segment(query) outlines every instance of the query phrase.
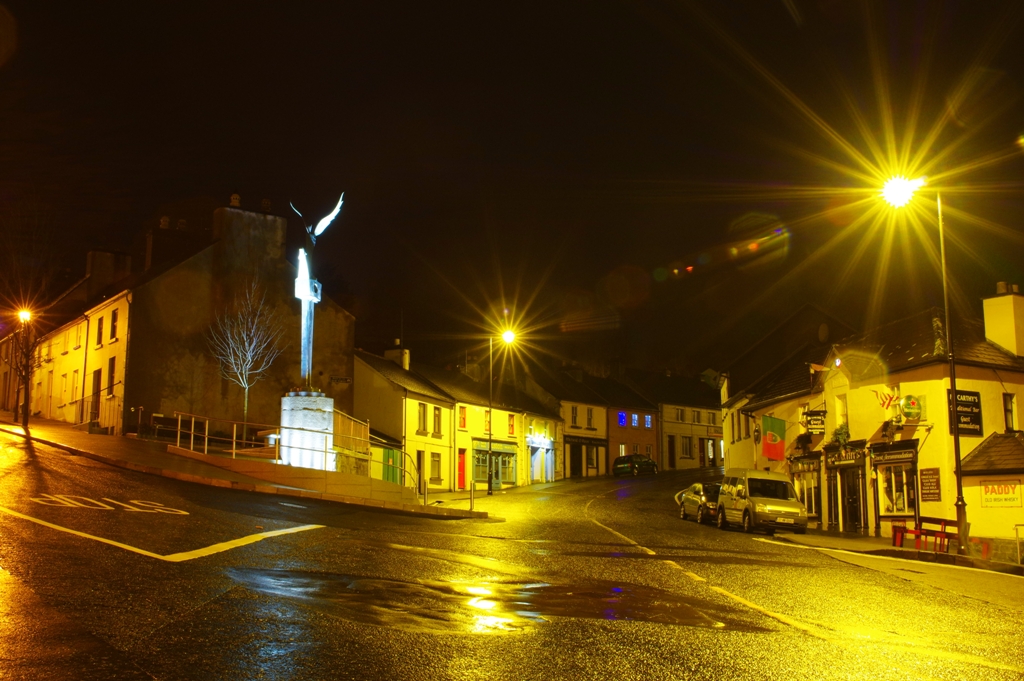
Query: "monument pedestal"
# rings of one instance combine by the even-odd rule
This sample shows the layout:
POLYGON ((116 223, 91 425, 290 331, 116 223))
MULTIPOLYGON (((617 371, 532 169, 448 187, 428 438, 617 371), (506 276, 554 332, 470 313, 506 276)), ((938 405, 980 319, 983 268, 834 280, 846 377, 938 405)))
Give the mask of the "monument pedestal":
POLYGON ((281 423, 280 450, 281 462, 287 465, 333 471, 337 469, 336 456, 333 450, 334 400, 319 392, 293 391, 283 396, 281 402, 281 423))

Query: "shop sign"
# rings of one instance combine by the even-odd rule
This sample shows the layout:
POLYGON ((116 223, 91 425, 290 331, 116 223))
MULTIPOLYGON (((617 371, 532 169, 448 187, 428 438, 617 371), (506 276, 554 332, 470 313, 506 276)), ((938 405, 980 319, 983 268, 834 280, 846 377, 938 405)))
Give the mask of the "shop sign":
POLYGON ((941 502, 941 484, 940 469, 936 467, 934 468, 924 468, 919 471, 919 475, 921 490, 921 502, 941 502))
POLYGON ((529 434, 526 439, 528 446, 533 448, 550 449, 553 441, 542 435, 536 434, 529 434))
POLYGON ((826 429, 825 424, 826 411, 807 411, 805 413, 807 432, 813 435, 823 435, 826 429))
POLYGON ((804 460, 791 460, 791 470, 795 473, 816 472, 820 470, 820 459, 808 459, 804 460))
POLYGON ((873 458, 876 464, 886 463, 907 462, 912 462, 914 458, 915 452, 914 450, 905 450, 903 451, 893 451, 876 453, 873 458))
POLYGON ((902 398, 898 404, 901 414, 908 420, 919 420, 922 415, 922 406, 921 399, 913 395, 907 395, 902 398))
POLYGON ((510 443, 497 441, 491 441, 490 443, 486 440, 473 439, 473 446, 475 450, 485 452, 489 450, 493 452, 510 453, 516 454, 518 448, 514 443, 510 443))
POLYGON ((608 443, 606 439, 592 438, 582 436, 570 435, 566 434, 563 439, 566 444, 577 444, 595 446, 607 446, 608 443))
POLYGON ((1022 508, 1022 493, 1019 479, 1005 479, 1003 480, 981 480, 981 506, 985 508, 1022 508))
POLYGON ((863 465, 864 461, 863 450, 850 449, 850 450, 843 449, 826 455, 829 467, 842 467, 858 465, 863 465))
MULTIPOLYGON (((957 427, 960 436, 982 436, 982 418, 980 396, 979 392, 957 390, 956 409, 957 427)), ((951 401, 951 390, 947 390, 947 402, 951 401)))

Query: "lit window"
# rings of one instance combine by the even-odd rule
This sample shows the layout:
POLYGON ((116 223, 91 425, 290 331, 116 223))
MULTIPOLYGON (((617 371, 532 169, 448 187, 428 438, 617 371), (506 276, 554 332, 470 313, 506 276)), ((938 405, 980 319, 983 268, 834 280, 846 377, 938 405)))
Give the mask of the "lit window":
POLYGON ((515 436, 515 414, 508 414, 508 436, 515 436))
POLYGON ((639 418, 638 414, 634 413, 631 416, 631 423, 632 427, 636 428, 639 427, 639 418))
POLYGON ((459 406, 459 428, 466 428, 467 422, 467 411, 465 406, 459 406))
POLYGON ((625 411, 619 411, 618 414, 618 425, 621 427, 625 427, 627 424, 627 416, 625 411))
POLYGON ((650 429, 652 428, 652 415, 648 414, 644 416, 645 426, 645 428, 650 429))
POLYGON ((891 464, 889 465, 880 465, 877 470, 880 490, 880 515, 914 515, 914 482, 912 468, 904 464, 891 464))

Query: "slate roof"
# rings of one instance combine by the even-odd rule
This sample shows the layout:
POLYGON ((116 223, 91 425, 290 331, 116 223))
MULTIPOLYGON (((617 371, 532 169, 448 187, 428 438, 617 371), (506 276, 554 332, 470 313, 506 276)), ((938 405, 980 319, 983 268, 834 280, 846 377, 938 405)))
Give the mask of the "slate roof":
POLYGON ((414 373, 404 369, 394 361, 360 350, 355 350, 354 355, 387 380, 411 392, 445 402, 453 402, 452 397, 437 389, 433 384, 414 373))
MULTIPOLYGON (((930 308, 917 314, 876 328, 859 336, 852 337, 837 344, 836 349, 846 362, 848 369, 858 378, 870 378, 874 373, 886 370, 893 372, 928 363, 946 361, 945 316, 941 308, 930 308), (845 358, 847 354, 861 357, 852 364, 845 358)), ((979 320, 953 318, 952 325, 955 359, 958 364, 972 364, 1018 371, 1024 370, 1024 361, 985 339, 984 324, 979 320)))
POLYGON ((594 392, 601 397, 605 404, 613 408, 623 407, 653 411, 657 409, 656 405, 645 398, 632 388, 620 381, 610 378, 597 377, 587 374, 583 374, 583 383, 594 392))
POLYGON ((721 404, 720 393, 698 377, 673 375, 629 369, 625 374, 628 380, 640 394, 653 403, 708 408, 719 408, 721 404))
POLYGON ((544 367, 538 367, 530 374, 540 387, 558 400, 606 406, 606 401, 584 382, 584 372, 579 369, 568 369, 562 368, 551 370, 544 367))
POLYGON ((824 364, 829 353, 829 348, 816 345, 807 345, 800 349, 748 389, 753 395, 745 409, 756 409, 792 397, 811 393, 813 388, 813 377, 810 364, 824 364))
POLYGON ((985 438, 979 445, 962 460, 961 469, 964 474, 983 474, 1024 473, 1024 433, 1018 431, 1011 433, 994 433, 985 438))
MULTIPOLYGON (((414 372, 435 386, 452 400, 480 406, 487 406, 489 401, 488 383, 474 381, 460 371, 436 368, 431 366, 419 364, 414 366, 414 372)), ((559 419, 558 414, 541 403, 512 386, 495 381, 493 397, 493 408, 514 411, 523 411, 559 419)))

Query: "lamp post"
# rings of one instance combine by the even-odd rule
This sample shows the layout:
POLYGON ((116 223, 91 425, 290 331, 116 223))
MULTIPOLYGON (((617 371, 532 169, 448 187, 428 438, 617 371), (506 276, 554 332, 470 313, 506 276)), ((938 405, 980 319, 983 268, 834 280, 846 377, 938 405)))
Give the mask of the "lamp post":
MULTIPOLYGON (((959 555, 966 555, 967 529, 966 503, 963 495, 957 403, 955 356, 950 323, 950 312, 941 193, 936 190, 936 195, 945 322, 945 339, 948 359, 950 380, 950 396, 949 414, 955 461, 955 472, 957 495, 955 503, 956 512, 958 545, 957 551, 959 555)), ((910 201, 914 193, 925 184, 924 178, 910 180, 904 177, 894 177, 887 181, 882 191, 882 197, 895 208, 903 207, 910 201)))
MULTIPOLYGON (((493 347, 494 337, 489 335, 489 396, 487 417, 488 443, 487 470, 488 476, 492 475, 493 457, 493 347)), ((470 511, 474 510, 475 494, 475 460, 470 488, 470 511)), ((508 329, 501 334, 502 341, 507 345, 511 345, 515 340, 515 334, 512 330, 508 329)))

